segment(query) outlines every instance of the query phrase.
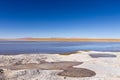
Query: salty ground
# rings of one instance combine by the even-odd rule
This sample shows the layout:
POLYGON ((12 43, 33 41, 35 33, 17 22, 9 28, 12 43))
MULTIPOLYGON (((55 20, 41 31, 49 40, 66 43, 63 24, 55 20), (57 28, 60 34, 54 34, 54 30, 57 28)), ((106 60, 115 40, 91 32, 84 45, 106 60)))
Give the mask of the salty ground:
POLYGON ((76 51, 78 52, 59 54, 28 54, 10 55, 0 55, 0 80, 120 80, 120 52, 107 52, 89 51, 76 51))

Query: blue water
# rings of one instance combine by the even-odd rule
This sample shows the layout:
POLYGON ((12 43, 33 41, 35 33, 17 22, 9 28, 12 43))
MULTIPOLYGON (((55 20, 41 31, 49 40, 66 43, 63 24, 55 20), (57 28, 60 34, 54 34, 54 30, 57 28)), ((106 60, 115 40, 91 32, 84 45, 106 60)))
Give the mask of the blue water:
POLYGON ((30 42, 22 41, 0 41, 0 54, 23 54, 38 53, 60 53, 71 52, 81 50, 87 50, 102 51, 116 51, 116 52, 120 51, 120 42, 34 42, 30 41, 32 42, 28 41, 30 42))

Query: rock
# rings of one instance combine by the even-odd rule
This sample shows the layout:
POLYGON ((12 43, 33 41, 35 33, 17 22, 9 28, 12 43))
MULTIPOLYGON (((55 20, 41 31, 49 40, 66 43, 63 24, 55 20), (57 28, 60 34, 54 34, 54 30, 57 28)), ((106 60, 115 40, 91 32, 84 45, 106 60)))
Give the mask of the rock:
POLYGON ((0 69, 0 80, 7 80, 5 79, 4 70, 2 69, 0 69))

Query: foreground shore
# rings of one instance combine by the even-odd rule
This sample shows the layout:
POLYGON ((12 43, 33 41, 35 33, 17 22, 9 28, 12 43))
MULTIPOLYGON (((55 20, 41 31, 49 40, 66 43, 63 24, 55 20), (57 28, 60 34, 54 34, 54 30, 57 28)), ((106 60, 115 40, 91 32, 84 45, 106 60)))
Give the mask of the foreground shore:
POLYGON ((77 52, 61 54, 29 54, 11 55, 0 55, 0 80, 120 80, 120 52, 105 52, 87 51, 77 51, 77 52))

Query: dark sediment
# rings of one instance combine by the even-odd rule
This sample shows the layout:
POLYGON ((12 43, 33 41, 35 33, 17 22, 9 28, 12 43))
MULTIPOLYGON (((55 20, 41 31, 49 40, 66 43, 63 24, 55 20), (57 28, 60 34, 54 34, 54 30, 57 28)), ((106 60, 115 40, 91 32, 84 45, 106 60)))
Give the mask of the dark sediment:
POLYGON ((66 70, 65 70, 62 72, 61 72, 57 74, 61 76, 74 77, 91 77, 96 75, 96 73, 95 72, 88 69, 82 68, 70 68, 66 70))
POLYGON ((63 53, 59 53, 59 55, 67 55, 76 54, 77 52, 78 51, 74 52, 69 52, 63 53))
POLYGON ((17 65, 5 66, 7 69, 14 70, 29 69, 35 69, 48 70, 63 70, 69 68, 71 68, 73 66, 79 65, 83 63, 84 62, 47 62, 39 64, 33 63, 25 64, 17 65))
POLYGON ((15 70, 30 69, 34 69, 49 70, 62 70, 64 71, 57 74, 61 76, 72 77, 90 77, 95 75, 96 73, 93 71, 87 69, 81 68, 74 68, 73 66, 79 65, 83 63, 84 62, 67 62, 63 61, 65 62, 46 62, 39 64, 33 63, 25 64, 17 65, 5 66, 3 67, 11 70, 15 70))
POLYGON ((113 58, 117 56, 113 54, 89 54, 92 58, 96 58, 103 57, 109 57, 113 58))

